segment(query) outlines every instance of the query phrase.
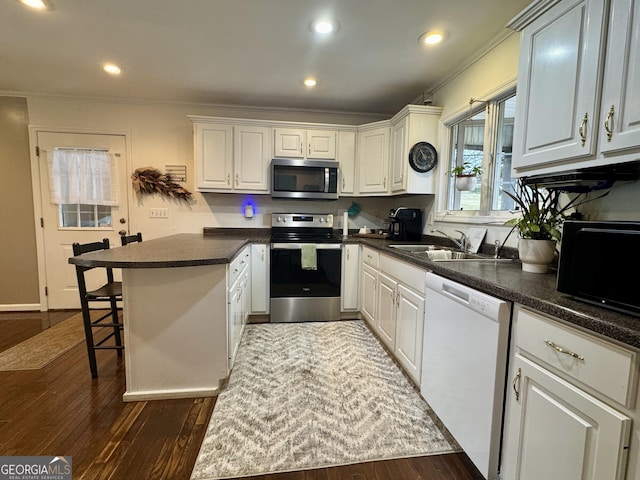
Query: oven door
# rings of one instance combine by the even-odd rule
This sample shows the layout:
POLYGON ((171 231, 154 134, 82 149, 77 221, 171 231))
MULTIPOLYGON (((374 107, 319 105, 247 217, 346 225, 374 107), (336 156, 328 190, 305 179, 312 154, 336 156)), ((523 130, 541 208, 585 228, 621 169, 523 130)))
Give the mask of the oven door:
POLYGON ((315 244, 316 262, 316 269, 302 269, 302 243, 271 243, 270 295, 271 299, 270 312, 272 322, 290 322, 338 320, 340 316, 341 276, 341 265, 342 247, 340 243, 327 243, 315 244))

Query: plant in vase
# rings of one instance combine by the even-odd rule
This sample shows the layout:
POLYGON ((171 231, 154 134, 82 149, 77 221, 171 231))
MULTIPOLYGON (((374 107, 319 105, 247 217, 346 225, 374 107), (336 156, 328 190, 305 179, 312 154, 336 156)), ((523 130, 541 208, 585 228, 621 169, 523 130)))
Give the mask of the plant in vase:
POLYGON ((468 161, 466 161, 461 164, 453 167, 450 172, 451 176, 455 177, 455 187, 460 191, 470 191, 475 190, 477 183, 477 177, 482 174, 482 170, 481 166, 472 164, 468 161))
POLYGON ((514 200, 521 214, 520 218, 514 218, 506 222, 506 225, 512 225, 519 233, 518 249, 523 271, 538 273, 546 273, 555 255, 557 244, 561 239, 561 225, 568 216, 568 211, 588 202, 607 196, 608 191, 596 198, 586 199, 587 193, 580 193, 568 201, 564 206, 560 205, 561 192, 557 190, 540 188, 536 185, 532 186, 525 185, 524 178, 519 178, 518 184, 513 193, 505 191, 504 193, 514 200))

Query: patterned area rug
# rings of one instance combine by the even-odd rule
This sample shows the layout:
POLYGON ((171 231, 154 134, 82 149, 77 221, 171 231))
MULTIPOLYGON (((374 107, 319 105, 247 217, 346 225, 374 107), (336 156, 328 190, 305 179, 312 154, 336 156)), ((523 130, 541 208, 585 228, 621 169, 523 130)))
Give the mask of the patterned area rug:
POLYGON ((447 431, 438 427, 430 408, 392 360, 362 321, 247 325, 227 388, 219 396, 190 480, 208 480, 315 468, 394 458, 447 453, 461 450, 447 431))
POLYGON ((45 366, 84 340, 84 328, 81 314, 77 314, 6 350, 0 353, 0 371, 39 369, 45 366))

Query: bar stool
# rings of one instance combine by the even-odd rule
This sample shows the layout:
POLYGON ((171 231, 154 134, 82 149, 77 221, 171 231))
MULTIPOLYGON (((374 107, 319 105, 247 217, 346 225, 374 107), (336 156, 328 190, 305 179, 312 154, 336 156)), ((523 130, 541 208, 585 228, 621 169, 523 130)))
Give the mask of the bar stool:
MULTIPOLYGON (((83 319, 90 368, 92 378, 98 377, 95 350, 108 349, 117 350, 117 355, 121 358, 124 347, 121 336, 122 324, 119 320, 117 302, 122 300, 122 283, 114 280, 112 268, 104 268, 106 275, 106 283, 94 290, 87 291, 85 273, 91 269, 104 267, 88 267, 76 265, 77 280, 83 319), (96 319, 91 319, 91 313, 102 309, 89 307, 93 302, 109 303, 109 310, 96 319), (112 329, 105 337, 97 341, 94 340, 93 329, 112 329), (104 344, 112 338, 114 343, 104 344)), ((74 256, 90 252, 110 249, 109 241, 106 237, 100 242, 95 242, 83 244, 76 243, 72 244, 74 256)))
POLYGON ((124 246, 130 243, 138 242, 142 242, 142 236, 141 231, 137 233, 132 235, 121 235, 121 245, 124 246))

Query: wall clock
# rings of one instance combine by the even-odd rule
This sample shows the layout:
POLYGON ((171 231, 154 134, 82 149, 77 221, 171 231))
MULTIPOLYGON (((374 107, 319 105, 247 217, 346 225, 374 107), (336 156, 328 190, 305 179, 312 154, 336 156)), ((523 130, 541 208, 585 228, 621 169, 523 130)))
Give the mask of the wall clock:
POLYGON ((418 142, 410 149, 409 156, 409 164, 413 170, 423 173, 431 170, 437 165, 437 152, 433 145, 427 142, 418 142))

